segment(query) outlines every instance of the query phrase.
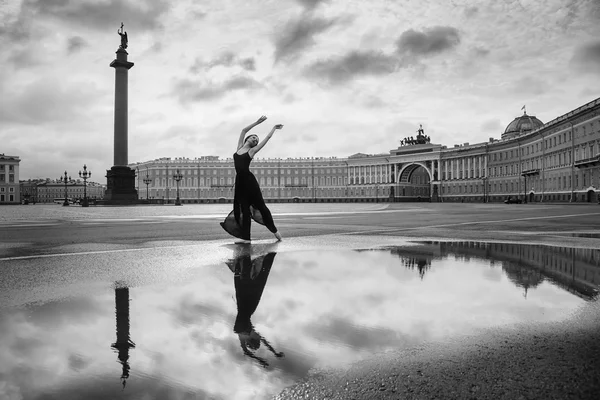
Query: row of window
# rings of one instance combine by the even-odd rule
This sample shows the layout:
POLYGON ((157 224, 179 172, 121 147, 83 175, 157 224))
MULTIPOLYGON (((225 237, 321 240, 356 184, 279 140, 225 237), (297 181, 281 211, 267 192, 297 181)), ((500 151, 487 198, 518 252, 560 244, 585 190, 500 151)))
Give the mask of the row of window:
MULTIPOLYGON (((561 176, 549 177, 545 178, 545 190, 571 190, 572 178, 570 174, 561 176)), ((483 184, 460 185, 442 186, 442 193, 454 194, 467 193, 479 193, 483 192, 483 184)), ((520 182, 508 182, 492 183, 488 184, 488 190, 490 193, 503 192, 515 192, 519 190, 520 182)), ((580 174, 574 174, 573 189, 583 189, 594 185, 594 173, 591 169, 589 173, 581 173, 581 185, 580 182, 580 174)), ((540 191, 541 178, 538 175, 527 179, 527 186, 526 190, 533 188, 540 191)), ((596 180, 596 186, 600 188, 600 175, 596 180)))
MULTIPOLYGON (((523 171, 534 169, 540 169, 541 167, 540 163, 542 158, 538 156, 538 158, 526 161, 521 164, 521 170, 519 171, 517 162, 513 164, 489 168, 489 176, 497 176, 516 175, 523 171)), ((572 159, 570 150, 557 153, 545 156, 546 163, 545 168, 549 169, 568 166, 572 166, 572 159)), ((575 150, 575 162, 596 156, 594 143, 593 142, 584 148, 575 150)))
MULTIPOLYGON (((8 182, 10 183, 14 183, 15 181, 15 175, 13 174, 9 174, 8 178, 8 182)), ((1 173, 1 170, 0 173, 0 182, 6 182, 6 175, 5 173, 1 173)))
MULTIPOLYGON (((192 167, 179 169, 179 171, 183 176, 200 175, 211 175, 210 171, 212 170, 212 175, 220 175, 225 174, 225 169, 227 175, 233 175, 234 173, 232 167, 228 165, 228 166, 224 168, 208 169, 196 169, 192 167)), ((254 167, 252 170, 254 174, 279 175, 277 174, 286 175, 313 175, 313 170, 307 169, 266 169, 254 167)), ((169 170, 165 169, 156 170, 156 169, 149 170, 148 175, 151 176, 161 176, 174 174, 177 170, 176 168, 170 169, 169 170)), ((336 168, 334 169, 315 169, 314 174, 328 174, 343 173, 343 168, 336 168)), ((140 177, 146 176, 143 170, 138 173, 140 177)))
MULTIPOLYGON (((308 197, 315 196, 320 198, 327 197, 336 197, 340 198, 345 197, 359 196, 378 197, 388 197, 390 193, 390 188, 359 188, 355 187, 346 189, 338 188, 330 188, 326 189, 322 188, 264 188, 263 195, 266 198, 291 198, 295 196, 304 197, 308 197)), ((184 199, 207 198, 233 197, 233 188, 220 188, 218 189, 188 189, 180 190, 180 198, 184 199)), ((178 194, 174 188, 169 188, 169 190, 161 189, 150 189, 149 196, 153 198, 173 198, 178 194)), ((404 189, 406 193, 402 195, 421 195, 426 196, 429 192, 429 187, 415 187, 411 186, 404 189)))
MULTIPOLYGON (((189 178, 182 180, 179 184, 180 187, 203 187, 213 185, 218 185, 222 186, 227 185, 232 186, 235 180, 231 177, 226 178, 222 177, 218 178, 214 177, 212 178, 189 178)), ((315 185, 326 186, 342 186, 346 185, 347 179, 346 177, 315 177, 314 182, 315 185)), ((281 184, 286 185, 313 185, 313 179, 304 177, 300 178, 286 177, 281 179, 281 184)), ((152 180, 151 187, 164 187, 168 185, 172 187, 177 185, 174 179, 159 178, 152 180)), ((277 177, 260 177, 259 182, 261 186, 278 186, 279 181, 277 177)))
MULTIPOLYGON (((0 203, 6 202, 7 200, 7 196, 4 194, 0 194, 0 203)), ((10 194, 9 196, 8 194, 8 202, 15 202, 15 196, 14 194, 10 194)))

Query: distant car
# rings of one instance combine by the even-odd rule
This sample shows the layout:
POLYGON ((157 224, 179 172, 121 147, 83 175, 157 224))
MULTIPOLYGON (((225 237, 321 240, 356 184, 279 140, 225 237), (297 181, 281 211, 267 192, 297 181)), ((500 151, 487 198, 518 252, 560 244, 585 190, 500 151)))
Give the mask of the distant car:
POLYGON ((510 196, 503 202, 506 204, 521 204, 522 202, 523 201, 519 198, 515 197, 510 197, 510 196))

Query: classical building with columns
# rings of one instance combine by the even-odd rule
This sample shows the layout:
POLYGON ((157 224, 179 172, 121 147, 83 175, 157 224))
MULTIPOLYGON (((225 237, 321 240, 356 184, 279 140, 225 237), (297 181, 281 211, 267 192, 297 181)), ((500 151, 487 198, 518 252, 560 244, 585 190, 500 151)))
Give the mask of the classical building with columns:
MULTIPOLYGON (((324 157, 254 159, 251 168, 260 183, 266 202, 390 202, 413 201, 454 202, 500 202, 511 196, 529 202, 598 202, 600 190, 600 97, 546 123, 526 113, 510 122, 501 137, 476 144, 466 143, 450 147, 432 143, 421 127, 417 136, 403 139, 400 147, 383 154, 355 154, 346 158, 324 157)), ((179 186, 179 197, 183 203, 232 202, 235 173, 232 158, 222 159, 213 155, 194 158, 162 158, 128 165, 136 171, 136 185, 140 198, 163 202, 175 202, 179 186), (180 182, 173 179, 178 171, 181 175, 180 182)))

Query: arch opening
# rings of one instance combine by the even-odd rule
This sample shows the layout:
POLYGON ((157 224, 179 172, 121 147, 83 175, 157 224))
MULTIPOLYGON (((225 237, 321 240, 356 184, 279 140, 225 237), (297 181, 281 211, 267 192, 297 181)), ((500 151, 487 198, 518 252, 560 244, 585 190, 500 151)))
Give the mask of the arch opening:
POLYGON ((400 201, 426 201, 430 199, 431 195, 431 172, 425 165, 418 163, 413 163, 408 165, 407 165, 400 170, 397 181, 397 185, 396 198, 400 201))

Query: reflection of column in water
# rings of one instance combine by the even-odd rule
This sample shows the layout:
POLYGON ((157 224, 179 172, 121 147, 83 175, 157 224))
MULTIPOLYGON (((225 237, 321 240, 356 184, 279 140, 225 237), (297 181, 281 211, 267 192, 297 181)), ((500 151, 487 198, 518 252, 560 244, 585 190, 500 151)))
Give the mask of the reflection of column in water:
POLYGON ((116 321, 116 334, 117 338, 116 342, 111 345, 112 348, 118 351, 118 359, 122 366, 122 371, 121 380, 124 388, 129 374, 130 367, 128 363, 129 353, 129 348, 135 348, 135 344, 130 339, 129 308, 129 288, 115 288, 116 321))

